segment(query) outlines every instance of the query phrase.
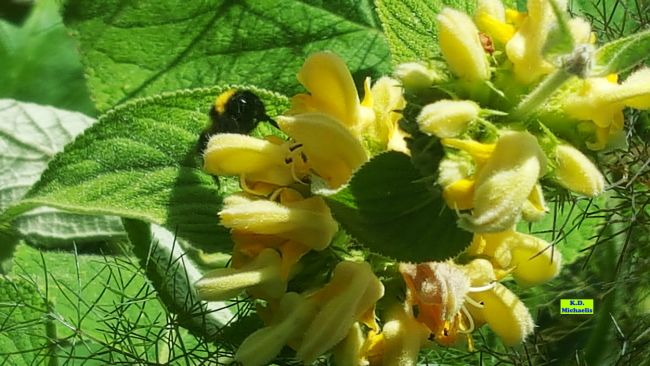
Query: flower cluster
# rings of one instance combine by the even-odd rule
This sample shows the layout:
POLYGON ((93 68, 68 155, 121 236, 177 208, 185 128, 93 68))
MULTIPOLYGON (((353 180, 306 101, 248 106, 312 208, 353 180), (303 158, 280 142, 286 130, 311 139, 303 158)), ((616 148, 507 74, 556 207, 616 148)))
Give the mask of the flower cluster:
MULTIPOLYGON (((546 0, 528 0, 528 14, 506 9, 499 0, 480 0, 474 17, 446 7, 437 17, 439 46, 447 67, 434 68, 423 61, 398 65, 394 77, 364 82, 364 98, 360 100, 351 75, 343 61, 333 53, 321 52, 310 56, 296 77, 309 93, 293 96, 290 109, 276 119, 284 137, 270 136, 262 139, 236 134, 220 134, 211 138, 204 153, 205 171, 216 175, 238 175, 242 191, 226 197, 220 215, 222 225, 230 229, 234 244, 231 267, 210 271, 195 285, 203 299, 210 301, 229 299, 245 292, 258 302, 258 313, 266 325, 244 340, 233 358, 244 365, 263 365, 272 360, 286 344, 296 351, 296 358, 308 364, 330 350, 338 364, 416 365, 419 350, 433 342, 445 346, 462 343, 473 349, 472 331, 486 323, 509 346, 522 342, 535 328, 529 310, 501 281, 511 277, 519 286, 530 287, 550 280, 559 274, 563 257, 551 242, 516 231, 519 221, 537 221, 548 212, 542 185, 551 185, 592 199, 605 191, 605 177, 583 151, 600 150, 620 143, 624 107, 650 108, 650 69, 639 69, 619 85, 616 75, 604 77, 590 75, 590 56, 595 46, 588 22, 574 17, 561 28, 554 7, 546 0), (448 208, 458 213, 458 227, 473 234, 472 242, 458 257, 441 262, 401 263, 386 258, 379 266, 350 255, 328 270, 328 282, 294 293, 288 283, 303 270, 301 258, 310 251, 326 251, 339 228, 324 200, 315 192, 343 190, 355 172, 378 153, 390 150, 412 155, 412 161, 437 161, 437 173, 423 180, 434 182, 431 194, 441 194, 448 208), (549 51, 552 29, 568 28, 572 49, 559 55, 549 51), (402 281, 401 293, 384 296, 385 289, 380 277, 402 281), (411 149, 419 138, 440 149, 411 149), (404 95, 418 102, 407 106, 404 95), (432 152, 443 155, 417 159, 432 152), (416 109, 413 119, 404 111, 416 109), (375 304, 380 302, 379 323, 375 304)), ((560 10, 567 7, 561 0, 556 5, 560 10)))
MULTIPOLYGON (((379 79, 371 89, 369 78, 365 83, 365 98, 360 102, 351 74, 341 59, 333 53, 324 52, 311 55, 298 74, 298 79, 310 93, 293 96, 291 109, 277 118, 278 125, 288 139, 272 136, 261 139, 239 134, 219 134, 211 137, 204 154, 204 170, 215 175, 238 175, 243 191, 224 198, 224 207, 219 213, 222 225, 230 229, 234 244, 231 267, 212 270, 194 285, 204 300, 215 301, 233 298, 244 291, 253 298, 265 302, 257 309, 266 326, 247 337, 233 358, 246 366, 266 364, 276 356, 285 344, 296 350, 296 358, 308 364, 338 344, 348 344, 363 323, 373 335, 380 331, 375 319, 374 304, 384 295, 384 287, 366 262, 341 261, 333 270, 329 282, 319 289, 308 289, 302 293, 287 292, 287 284, 300 269, 299 259, 309 251, 322 251, 328 247, 339 228, 324 200, 304 187, 316 181, 330 189, 337 189, 346 184, 354 172, 375 153, 389 149, 406 151, 405 134, 396 126, 405 103, 396 80, 386 77, 379 79)), ((346 353, 338 349, 339 356, 346 353)))

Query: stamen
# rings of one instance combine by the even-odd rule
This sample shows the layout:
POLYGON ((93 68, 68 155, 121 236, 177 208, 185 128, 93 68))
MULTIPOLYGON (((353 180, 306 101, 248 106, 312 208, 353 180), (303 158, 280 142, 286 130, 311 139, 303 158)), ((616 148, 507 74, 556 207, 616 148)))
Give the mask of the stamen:
POLYGON ((468 296, 465 297, 465 302, 466 302, 478 308, 483 308, 484 306, 482 302, 478 302, 472 299, 468 296))
POLYGON ((257 195, 260 193, 258 193, 249 187, 248 186, 246 182, 245 174, 241 174, 239 178, 241 188, 244 191, 251 194, 257 195))
POLYGON ((471 315, 465 305, 464 304, 461 308, 469 323, 469 328, 466 330, 458 330, 459 333, 468 334, 473 332, 475 328, 475 324, 471 315))
POLYGON ((281 192, 282 192, 284 188, 279 188, 272 192, 272 193, 269 198, 269 201, 273 201, 277 202, 278 201, 278 197, 281 192))
POLYGON ((292 152, 299 148, 303 146, 303 144, 297 144, 292 146, 288 149, 292 152))
POLYGON ((469 287, 471 288, 467 291, 470 292, 480 292, 489 290, 495 287, 497 283, 497 281, 491 281, 490 283, 484 286, 478 287, 469 287))

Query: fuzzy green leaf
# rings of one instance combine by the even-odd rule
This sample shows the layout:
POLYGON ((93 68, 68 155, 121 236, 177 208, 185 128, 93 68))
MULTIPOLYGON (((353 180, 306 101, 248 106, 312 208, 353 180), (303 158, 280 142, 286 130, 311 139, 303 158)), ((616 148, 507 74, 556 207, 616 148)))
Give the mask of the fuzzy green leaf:
POLYGON ((436 196, 429 191, 407 155, 396 152, 386 152, 375 157, 369 162, 363 165, 350 181, 349 186, 333 195, 325 197, 335 217, 347 232, 371 250, 399 261, 420 262, 445 260, 458 254, 470 244, 472 234, 456 227, 456 214, 446 206, 441 196, 436 196))
MULTIPOLYGON (((6 214, 12 217, 38 206, 48 206, 76 213, 120 216, 163 225, 195 245, 210 251, 230 250, 229 230, 218 225, 217 213, 224 195, 238 187, 235 182, 223 179, 221 189, 214 183, 213 178, 200 170, 200 160, 195 147, 200 132, 208 123, 207 111, 215 98, 225 88, 213 88, 167 94, 134 101, 119 107, 102 116, 99 122, 86 131, 54 158, 40 180, 22 201, 8 210, 6 214)), ((288 105, 287 99, 279 95, 255 89, 256 93, 267 103, 267 112, 273 116, 288 105)))
POLYGON ((633 67, 643 61, 649 56, 648 51, 650 48, 650 30, 625 37, 606 44, 598 49, 595 53, 594 58, 594 65, 592 71, 592 76, 605 76, 609 74, 623 72, 633 67))
POLYGON ((300 90, 295 75, 308 55, 316 51, 330 50, 339 54, 348 64, 353 73, 359 72, 359 80, 368 75, 377 76, 388 71, 390 61, 387 43, 372 12, 372 5, 369 0, 359 1, 340 0, 315 3, 295 0, 267 1, 254 0, 242 1, 227 1, 219 0, 193 1, 168 0, 149 2, 126 3, 119 1, 70 0, 65 6, 64 21, 79 43, 82 56, 89 78, 89 86, 101 111, 132 99, 182 89, 228 84, 254 84, 289 95, 300 90))
POLYGON ((37 288, 22 280, 9 280, 5 278, 0 278, 0 360, 4 364, 20 366, 37 365, 48 365, 49 351, 47 337, 47 305, 39 295, 37 288))

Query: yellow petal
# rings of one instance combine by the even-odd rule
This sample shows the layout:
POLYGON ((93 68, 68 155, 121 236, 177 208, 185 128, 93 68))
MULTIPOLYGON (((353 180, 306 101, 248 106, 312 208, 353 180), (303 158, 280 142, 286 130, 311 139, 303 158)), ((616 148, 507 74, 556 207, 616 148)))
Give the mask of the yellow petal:
POLYGON ((508 132, 500 137, 492 154, 478 177, 474 197, 474 209, 472 215, 460 215, 459 226, 474 232, 496 232, 505 230, 513 226, 520 217, 523 204, 531 193, 539 177, 546 169, 546 159, 535 137, 527 132, 508 132))
POLYGON ((254 261, 245 266, 240 269, 228 268, 217 269, 209 272, 198 281, 196 282, 195 286, 201 299, 208 301, 220 301, 229 299, 236 296, 244 290, 255 290, 265 298, 280 298, 286 290, 286 282, 281 279, 281 259, 278 253, 272 249, 264 249, 254 261))
POLYGON ((204 155, 204 170, 210 174, 221 175, 249 175, 249 179, 258 180, 283 186, 293 183, 290 167, 286 164, 285 159, 289 153, 288 146, 278 145, 266 140, 258 139, 250 136, 238 134, 217 134, 210 139, 204 155), (251 175, 258 179, 253 179, 251 175))
POLYGON ((277 117, 277 121, 282 130, 302 145, 302 149, 315 172, 329 184, 330 188, 337 188, 346 183, 357 168, 367 160, 367 155, 362 145, 346 126, 330 115, 322 113, 309 113, 290 117, 284 116, 277 117))
POLYGON ((404 88, 408 89, 419 90, 425 89, 431 87, 434 83, 443 79, 443 76, 439 74, 436 70, 430 68, 421 63, 415 62, 408 63, 404 63, 397 65, 392 75, 401 82, 404 88))
POLYGON ((404 310, 404 305, 398 305, 389 311, 386 322, 383 328, 384 345, 383 356, 383 366, 416 366, 420 348, 425 342, 429 332, 424 326, 413 318, 412 314, 408 313, 404 310))
POLYGON ((438 25, 439 32, 438 37, 440 48, 450 70, 455 76, 468 81, 476 81, 487 80, 491 77, 487 59, 479 38, 479 32, 476 26, 470 17, 465 13, 449 8, 444 8, 436 18, 438 25))
POLYGON ((283 204, 266 200, 257 200, 243 194, 237 194, 228 197, 225 201, 224 209, 219 213, 221 224, 229 228, 260 234, 274 235, 299 242, 315 250, 322 250, 327 246, 338 229, 338 225, 333 219, 328 207, 320 197, 314 196, 299 202, 283 204))
POLYGON ((528 287, 543 283, 557 276, 561 268, 562 257, 558 250, 542 239, 529 235, 518 233, 517 234, 519 240, 517 245, 511 248, 512 258, 510 265, 516 268, 512 271, 513 278, 521 286, 528 287))
POLYGON ((434 103, 426 105, 419 114, 416 120, 421 131, 434 135, 440 138, 450 138, 458 136, 466 130, 469 123, 478 118, 480 107, 476 103, 466 100, 441 100, 434 103))
POLYGON ((486 144, 482 143, 472 140, 463 140, 459 139, 445 138, 446 139, 441 139, 441 143, 446 146, 457 148, 462 150, 468 153, 472 157, 476 164, 479 171, 485 165, 490 157, 494 151, 496 146, 495 144, 486 144))
POLYGON ((594 197, 600 194, 604 191, 605 185, 604 177, 597 167, 583 153, 571 146, 566 144, 558 146, 556 150, 557 168, 554 172, 556 180, 563 186, 573 191, 588 197, 594 197))
POLYGON ((341 58, 333 52, 319 52, 311 55, 306 61, 297 76, 300 83, 311 93, 312 105, 318 111, 329 114, 340 121, 348 127, 352 127, 357 123, 359 103, 359 99, 355 85, 349 70, 341 58))
POLYGON ((361 353, 365 340, 366 340, 360 327, 359 323, 354 323, 350 329, 347 336, 338 344, 333 348, 332 357, 336 365, 364 366, 361 353))
POLYGON ((517 296, 500 283, 497 283, 493 289, 485 291, 470 293, 469 296, 474 300, 483 304, 483 309, 469 305, 468 309, 475 318, 482 317, 490 327, 503 341, 506 346, 513 346, 523 341, 534 329, 534 322, 526 306, 519 300, 517 296), (480 312, 480 315, 473 315, 480 312))
POLYGON ((268 364, 281 350, 284 345, 291 339, 302 335, 314 315, 315 309, 314 304, 297 294, 292 292, 284 295, 281 300, 280 307, 280 321, 273 325, 258 330, 247 337, 242 343, 234 356, 234 360, 240 363, 244 366, 260 366, 268 364))
POLYGON ((476 182, 474 179, 469 179, 465 178, 457 181, 443 189, 443 197, 447 205, 454 210, 467 210, 473 208, 473 201, 476 182))
POLYGON ((545 214, 549 212, 549 208, 546 206, 541 185, 537 183, 528 198, 524 203, 522 207, 522 218, 526 221, 530 222, 534 222, 540 220, 545 214))
MULTIPOLYGON (((365 140, 378 146, 375 150, 385 151, 389 146, 390 141, 394 138, 395 132, 399 130, 398 122, 401 117, 400 111, 404 109, 406 102, 402 94, 402 89, 398 81, 388 77, 381 77, 373 86, 369 93, 373 101, 372 106, 374 119, 361 128, 359 135, 365 140)), ((402 140, 401 145, 403 150, 407 150, 405 141, 402 140)))
POLYGON ((625 90, 628 96, 624 101, 625 105, 631 107, 639 109, 650 109, 650 68, 644 68, 636 71, 628 77, 622 85, 621 88, 625 90))
POLYGON ((305 333, 305 337, 296 353, 296 358, 302 361, 306 364, 310 364, 344 338, 354 323, 359 320, 363 313, 384 295, 384 288, 382 284, 372 271, 369 264, 365 262, 357 263, 344 261, 338 264, 335 268, 329 284, 322 290, 326 294, 314 297, 320 301, 321 307, 319 312, 305 333))

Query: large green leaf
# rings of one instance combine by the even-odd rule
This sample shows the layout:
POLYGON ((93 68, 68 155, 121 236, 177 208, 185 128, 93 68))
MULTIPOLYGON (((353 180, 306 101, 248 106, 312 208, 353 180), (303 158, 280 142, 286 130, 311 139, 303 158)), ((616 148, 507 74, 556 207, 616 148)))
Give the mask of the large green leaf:
MULTIPOLYGON (((163 225, 194 244, 211 251, 230 250, 229 230, 218 225, 217 215, 223 195, 239 187, 234 181, 227 181, 219 188, 210 176, 202 172, 198 166, 200 161, 195 148, 199 133, 208 122, 207 111, 215 97, 224 88, 213 88, 167 94, 134 101, 119 107, 102 116, 99 122, 86 131, 54 158, 40 180, 22 201, 8 210, 6 215, 13 217, 37 206, 48 206, 76 213, 120 216, 163 225)), ((287 99, 276 94, 257 90, 257 94, 266 101, 268 111, 272 116, 288 106, 287 99)))
MULTIPOLYGON (((94 116, 97 112, 91 100, 85 81, 79 55, 75 50, 74 42, 63 25, 56 0, 40 0, 35 2, 26 20, 19 26, 0 18, 0 81, 0 96, 54 106, 59 108, 83 112, 94 116)), ((0 13, 8 10, 10 4, 4 1, 0 13)))
POLYGON ((649 57, 648 51, 650 48, 650 30, 638 33, 619 39, 604 45, 597 50, 594 55, 594 61, 593 74, 596 76, 605 76, 609 74, 623 72, 637 65, 649 57))
POLYGON ((457 255, 470 244, 472 234, 457 227, 455 211, 448 209, 441 195, 436 195, 428 190, 419 173, 412 165, 408 156, 397 152, 386 152, 375 157, 369 162, 363 165, 350 181, 349 186, 334 194, 325 197, 335 217, 347 232, 373 251, 400 261, 418 262, 441 261, 457 255))
POLYGON ((99 109, 104 110, 133 98, 157 94, 162 92, 232 83, 257 85, 286 94, 292 94, 299 90, 295 75, 307 56, 315 51, 329 50, 339 53, 354 73, 377 75, 388 72, 389 54, 385 39, 374 19, 369 1, 338 0, 325 2, 292 0, 270 1, 251 0, 243 1, 222 0, 192 1, 169 0, 146 2, 71 0, 65 6, 64 21, 77 38, 89 78, 89 84, 99 109))
MULTIPOLYGON (((8 99, 0 99, 0 143, 5 147, 0 153, 0 162, 4 168, 0 173, 0 211, 21 199, 31 186, 39 180, 49 161, 80 133, 96 121, 80 113, 61 110, 52 107, 20 102, 8 99)), ((123 239, 125 235, 120 219, 116 217, 83 215, 67 213, 53 209, 41 208, 22 215, 12 222, 13 228, 30 244, 48 248, 72 248, 73 243, 80 245, 87 243, 92 244, 98 241, 123 239)), ((11 252, 5 245, 9 242, 3 241, 0 246, 4 252, 11 252)))

